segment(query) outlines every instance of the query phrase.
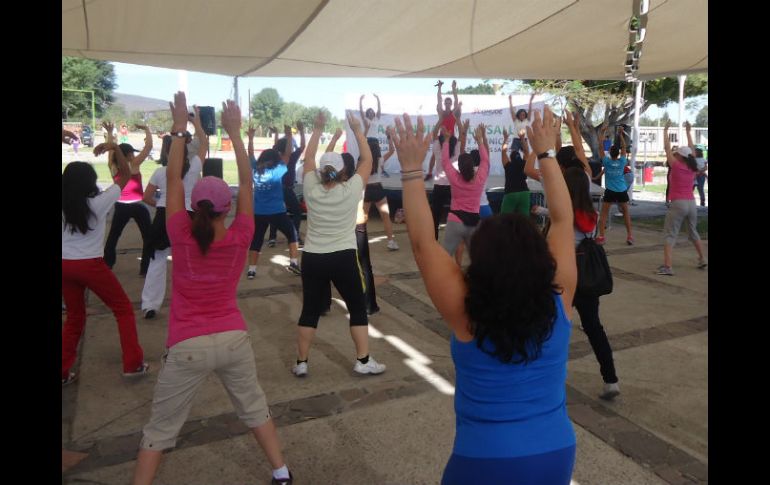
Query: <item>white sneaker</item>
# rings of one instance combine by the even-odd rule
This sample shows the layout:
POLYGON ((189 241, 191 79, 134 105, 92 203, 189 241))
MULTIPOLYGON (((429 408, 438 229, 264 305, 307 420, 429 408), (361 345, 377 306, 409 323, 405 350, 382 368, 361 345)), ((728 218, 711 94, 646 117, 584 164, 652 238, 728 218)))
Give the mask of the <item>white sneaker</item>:
POLYGON ((384 372, 387 366, 379 363, 370 356, 368 362, 364 364, 357 360, 354 366, 354 371, 360 374, 380 374, 384 372))
POLYGON ((390 239, 387 244, 387 248, 392 251, 399 250, 399 247, 395 239, 390 239))
POLYGON ((620 394, 618 383, 605 383, 604 388, 602 393, 599 397, 604 400, 612 400, 620 394))
POLYGON ((292 373, 297 377, 303 377, 307 375, 308 371, 308 367, 307 362, 302 362, 300 363, 295 365, 292 369, 292 373))

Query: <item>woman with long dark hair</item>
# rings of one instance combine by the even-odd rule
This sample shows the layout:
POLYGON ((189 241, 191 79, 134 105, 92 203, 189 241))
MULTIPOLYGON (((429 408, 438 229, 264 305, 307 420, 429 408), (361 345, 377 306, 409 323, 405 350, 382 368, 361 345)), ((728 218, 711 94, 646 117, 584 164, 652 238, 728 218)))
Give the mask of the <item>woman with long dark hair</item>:
POLYGON ((363 202, 363 212, 368 216, 372 202, 374 202, 380 214, 387 240, 387 248, 392 251, 400 249, 394 238, 388 203, 384 189, 380 179, 385 162, 393 155, 392 145, 389 141, 390 150, 383 157, 381 153, 378 139, 373 137, 368 137, 367 142, 371 151, 373 160, 372 170, 365 191, 363 202))
POLYGON ((551 110, 546 106, 542 122, 537 111, 528 132, 530 144, 539 157, 543 183, 549 198, 552 224, 546 240, 528 217, 517 213, 497 215, 483 220, 474 234, 469 247, 471 264, 464 273, 432 237, 430 222, 431 216, 422 182, 421 168, 430 140, 424 136, 424 126, 420 117, 415 132, 408 116, 396 121, 398 134, 392 136, 404 171, 402 176, 407 225, 414 256, 432 301, 452 331, 451 349, 456 371, 455 409, 457 418, 453 453, 444 471, 442 485, 477 483, 513 485, 539 483, 553 485, 569 485, 575 456, 575 434, 566 410, 566 384, 568 349, 571 328, 568 313, 576 287, 576 270, 572 210, 568 191, 555 158, 556 128, 551 110))
POLYGON ((104 143, 94 147, 94 154, 98 156, 106 152, 116 152, 117 168, 115 183, 101 193, 96 185, 97 175, 93 167, 85 162, 70 162, 62 174, 62 294, 66 307, 67 317, 62 330, 62 362, 61 369, 62 385, 66 385, 76 380, 77 374, 71 370, 76 360, 78 344, 83 333, 86 321, 85 289, 91 289, 113 312, 117 321, 121 345, 124 377, 142 376, 148 372, 149 365, 143 362, 143 351, 138 340, 135 318, 131 302, 114 274, 103 260, 103 243, 107 214, 120 196, 130 177, 129 164, 119 146, 113 143, 104 143))
POLYGON ((223 103, 221 122, 233 143, 238 171, 239 188, 235 218, 229 228, 224 225, 231 207, 232 196, 229 186, 222 179, 210 176, 202 178, 193 189, 190 200, 195 214, 191 220, 185 209, 185 195, 182 177, 184 140, 187 112, 185 93, 178 91, 171 106, 173 120, 172 141, 167 168, 166 224, 174 261, 172 268, 173 285, 165 355, 154 393, 150 421, 144 428, 133 480, 133 485, 150 485, 160 464, 163 450, 173 447, 192 406, 195 393, 210 373, 215 372, 226 389, 241 421, 250 428, 273 469, 272 485, 291 485, 292 478, 284 462, 275 426, 263 391, 258 382, 253 350, 245 322, 237 304, 236 290, 254 228, 252 190, 252 175, 247 154, 240 135, 241 119, 240 109, 234 101, 223 103))
POLYGON ((664 222, 664 263, 657 269, 657 274, 670 276, 674 274, 672 267, 672 255, 674 246, 682 224, 687 219, 688 238, 693 244, 698 256, 697 268, 703 269, 707 266, 697 228, 697 208, 692 189, 698 167, 691 148, 686 146, 681 146, 672 151, 668 134, 671 121, 667 121, 664 130, 664 147, 670 172, 670 188, 669 195, 671 203, 664 222))
POLYGON ((334 284, 345 302, 350 316, 350 333, 356 348, 356 359, 353 371, 359 374, 380 374, 387 368, 369 355, 368 330, 368 319, 364 297, 365 288, 356 253, 357 246, 355 232, 356 220, 360 202, 372 168, 372 155, 362 131, 360 122, 353 115, 348 115, 347 120, 358 144, 361 158, 355 174, 348 178, 342 156, 333 152, 325 152, 319 162, 320 169, 316 170, 316 152, 325 121, 324 113, 319 113, 315 121, 313 132, 308 143, 303 170, 303 191, 308 211, 306 243, 302 263, 303 305, 298 324, 297 347, 297 361, 292 371, 296 377, 305 377, 308 372, 308 356, 321 313, 328 307, 330 281, 334 284))
POLYGON ((268 149, 261 152, 258 159, 254 158, 253 138, 255 131, 250 127, 248 133, 249 137, 248 154, 252 167, 254 186, 253 196, 255 229, 249 250, 247 279, 253 279, 256 275, 256 268, 264 240, 265 234, 271 224, 275 225, 287 239, 289 243, 290 263, 287 269, 297 275, 301 274, 298 259, 298 236, 296 228, 287 214, 286 204, 284 200, 283 177, 288 171, 287 165, 292 149, 292 135, 290 126, 284 125, 285 137, 284 152, 280 153, 275 149, 268 149))

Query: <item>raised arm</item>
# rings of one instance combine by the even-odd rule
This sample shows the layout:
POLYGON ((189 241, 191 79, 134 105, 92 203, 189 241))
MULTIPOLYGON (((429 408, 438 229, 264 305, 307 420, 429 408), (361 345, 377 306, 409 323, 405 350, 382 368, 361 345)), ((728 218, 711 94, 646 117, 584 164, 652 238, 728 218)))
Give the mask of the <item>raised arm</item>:
MULTIPOLYGON (((202 165, 205 164, 207 154, 209 147, 208 137, 203 129, 198 106, 193 106, 195 115, 191 121, 195 129, 195 136, 199 142, 197 154, 200 160, 202 165)), ((236 135, 237 138, 241 139, 241 135, 239 131, 236 135)))
POLYGON ((663 134, 664 140, 664 149, 667 159, 667 165, 668 163, 668 159, 672 158, 671 146, 668 134, 669 129, 671 124, 670 120, 667 120, 664 129, 663 134))
POLYGON ((71 144, 71 141, 79 137, 73 132, 65 129, 62 129, 62 143, 67 144, 71 144))
POLYGON ((488 155, 489 153, 489 145, 487 137, 487 126, 482 123, 478 126, 481 127, 481 140, 486 151, 488 155))
MULTIPOLYGON (((548 197, 548 203, 551 222, 551 226, 547 238, 549 249, 556 262, 556 273, 553 282, 563 290, 561 295, 564 308, 570 309, 576 286, 577 272, 576 267, 573 224, 574 214, 569 193, 561 171, 555 158, 547 157, 540 160, 540 167, 544 190, 548 197)), ((528 137, 535 153, 542 153, 554 148, 556 138, 555 131, 554 117, 549 107, 545 106, 542 120, 539 111, 534 114, 531 126, 527 128, 528 137)))
POLYGON ((117 161, 116 166, 117 172, 115 176, 115 183, 122 189, 126 186, 131 175, 131 169, 129 163, 117 144, 113 142, 108 142, 97 145, 94 149, 93 152, 95 156, 99 156, 104 153, 114 154, 115 160, 117 161))
POLYGON ((508 98, 509 104, 510 115, 513 123, 514 121, 514 124, 516 120, 514 108, 512 102, 512 95, 509 94, 508 98))
POLYGON ((501 148, 502 164, 504 168, 510 162, 510 158, 508 152, 508 142, 509 134, 505 128, 503 130, 503 142, 501 148))
POLYGON ((254 156, 254 138, 256 130, 250 123, 247 131, 248 143, 247 155, 250 161, 254 156))
POLYGON ((314 128, 309 141, 305 152, 305 156, 303 168, 303 178, 307 173, 316 170, 316 162, 315 158, 320 137, 326 122, 326 120, 323 111, 319 111, 314 122, 314 128))
POLYGON ((241 137, 241 113, 238 105, 235 101, 229 100, 223 104, 222 117, 222 126, 230 137, 236 157, 236 161, 238 173, 238 181, 239 185, 237 199, 236 213, 250 217, 253 217, 253 175, 250 160, 248 156, 241 137))
POLYGON ((342 128, 337 128, 326 148, 325 152, 333 152, 337 142, 341 136, 343 132, 342 128))
POLYGON ((532 119, 532 108, 533 100, 536 95, 536 91, 531 94, 531 95, 528 106, 527 115, 527 119, 528 121, 532 119))
POLYGON ((287 164, 291 155, 293 148, 293 139, 292 130, 290 125, 284 125, 284 134, 286 142, 285 146, 284 151, 281 155, 281 159, 284 164, 287 164))
POLYGON ((441 89, 444 83, 440 80, 438 80, 437 85, 437 106, 436 108, 439 116, 440 118, 443 112, 442 105, 442 98, 441 89))
POLYGON ((691 125, 689 121, 685 121, 684 125, 686 130, 686 134, 688 143, 688 147, 689 147, 692 153, 693 157, 695 156, 695 147, 692 139, 691 130, 691 125))
POLYGON ((456 116, 460 116, 457 114, 459 113, 461 108, 460 109, 461 104, 459 101, 458 96, 457 85, 456 80, 453 80, 452 85, 452 91, 454 104, 454 108, 453 113, 454 111, 456 116))
POLYGON ((363 100, 365 96, 366 95, 361 95, 359 101, 359 107, 361 122, 363 123, 364 129, 364 134, 368 133, 369 128, 370 124, 368 120, 365 115, 363 108, 363 100))
POLYGON ((134 128, 144 130, 145 132, 144 148, 135 156, 131 162, 131 167, 133 171, 138 170, 140 166, 148 156, 151 151, 153 147, 153 137, 150 128, 146 125, 142 125, 136 124, 134 128))
MULTIPOLYGON (((173 136, 171 145, 168 156, 168 162, 166 170, 167 182, 166 205, 166 212, 167 220, 177 212, 185 210, 185 196, 182 175, 184 159, 184 146, 186 142, 186 137, 173 136)), ((185 132, 189 118, 186 102, 186 96, 184 92, 180 91, 174 95, 174 102, 169 103, 173 120, 172 133, 185 132)))
POLYGON ((115 141, 114 138, 114 124, 108 121, 104 121, 103 120, 102 125, 106 131, 106 138, 105 142, 107 143, 111 143, 115 141))
POLYGON ((419 173, 431 138, 426 136, 422 118, 418 116, 416 133, 408 115, 403 115, 403 123, 396 117, 396 131, 389 127, 402 167, 402 177, 404 209, 407 215, 406 223, 414 257, 432 302, 452 330, 465 341, 470 340, 470 335, 464 301, 467 290, 462 270, 434 238, 433 218, 427 199, 425 189, 420 177, 412 175, 419 173))
POLYGON ((383 166, 385 161, 386 161, 390 158, 395 154, 395 147, 393 143, 392 139, 389 134, 385 136, 387 136, 388 146, 388 151, 384 154, 383 159, 383 166))
MULTIPOLYGON (((600 160, 605 158, 606 154, 603 147, 603 142, 607 128, 606 123, 601 125, 598 135, 599 139, 598 148, 598 152, 600 160)), ((574 146, 574 140, 573 143, 574 146)))
MULTIPOLYGON (((591 177, 591 169, 583 147, 582 138, 579 127, 579 112, 571 113, 565 109, 566 118, 565 120, 568 125, 576 157, 581 161, 585 172, 591 177)), ((600 143, 599 150, 603 150, 600 143)))
POLYGON ((348 115, 348 122, 350 127, 354 134, 359 150, 360 155, 356 173, 362 178, 364 187, 367 183, 372 170, 373 159, 372 158, 372 154, 365 136, 357 119, 353 115, 348 115))
POLYGON ((459 154, 466 153, 467 133, 469 129, 470 121, 471 120, 467 119, 463 122, 461 124, 459 118, 457 121, 460 127, 459 148, 459 154))
POLYGON ((377 100, 377 107, 376 118, 379 120, 381 116, 381 104, 378 95, 373 93, 373 95, 377 100))
POLYGON ((627 150, 626 146, 624 133, 622 127, 618 127, 618 133, 620 141, 620 152, 621 156, 626 156, 627 154, 627 150))
POLYGON ((541 172, 535 166, 535 161, 537 156, 534 152, 530 152, 525 155, 525 166, 524 170, 525 174, 528 177, 541 182, 541 172))
POLYGON ((296 126, 297 130, 300 134, 300 145, 299 150, 303 151, 306 147, 306 141, 304 129, 304 123, 300 120, 301 121, 297 121, 296 126))

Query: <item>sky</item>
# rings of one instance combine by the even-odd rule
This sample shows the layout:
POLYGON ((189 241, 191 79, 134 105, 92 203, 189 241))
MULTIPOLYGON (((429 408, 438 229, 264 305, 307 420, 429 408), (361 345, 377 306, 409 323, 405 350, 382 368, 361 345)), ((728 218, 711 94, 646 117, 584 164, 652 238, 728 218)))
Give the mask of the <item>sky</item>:
MULTIPOLYGON (((344 117, 345 99, 350 93, 365 94, 364 108, 371 107, 376 108, 376 101, 372 96, 373 92, 381 97, 435 93, 436 79, 350 78, 313 78, 245 77, 238 79, 239 95, 245 113, 249 89, 252 96, 266 87, 274 87, 285 102, 295 102, 308 106, 325 106, 338 118, 344 117)), ((121 63, 114 63, 116 76, 116 92, 154 98, 171 100, 174 92, 184 86, 183 71, 121 63)), ((221 101, 233 97, 233 77, 186 71, 186 89, 188 104, 192 105, 221 107, 221 101)), ((483 83, 483 79, 461 79, 457 78, 458 89, 483 83)), ((678 119, 678 103, 674 102, 665 107, 673 121, 678 119)), ((662 111, 653 105, 643 115, 653 118, 661 117, 662 111)), ((510 83, 502 89, 507 94, 516 89, 516 83, 510 83)), ((444 79, 444 92, 450 88, 452 79, 444 79)), ((685 117, 694 120, 697 112, 685 112, 685 117)), ((492 80, 502 84, 505 80, 492 80)))

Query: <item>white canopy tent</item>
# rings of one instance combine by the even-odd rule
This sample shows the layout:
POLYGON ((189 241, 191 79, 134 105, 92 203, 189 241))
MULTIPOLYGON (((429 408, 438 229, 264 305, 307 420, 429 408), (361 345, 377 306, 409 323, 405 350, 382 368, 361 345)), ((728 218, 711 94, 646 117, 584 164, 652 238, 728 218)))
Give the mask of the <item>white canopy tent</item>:
MULTIPOLYGON (((62 55, 236 76, 332 77, 428 77, 544 79, 623 79, 633 0, 258 0, 62 0, 62 55)), ((636 78, 645 79, 707 71, 708 65, 708 0, 649 0, 645 38, 636 78)))

